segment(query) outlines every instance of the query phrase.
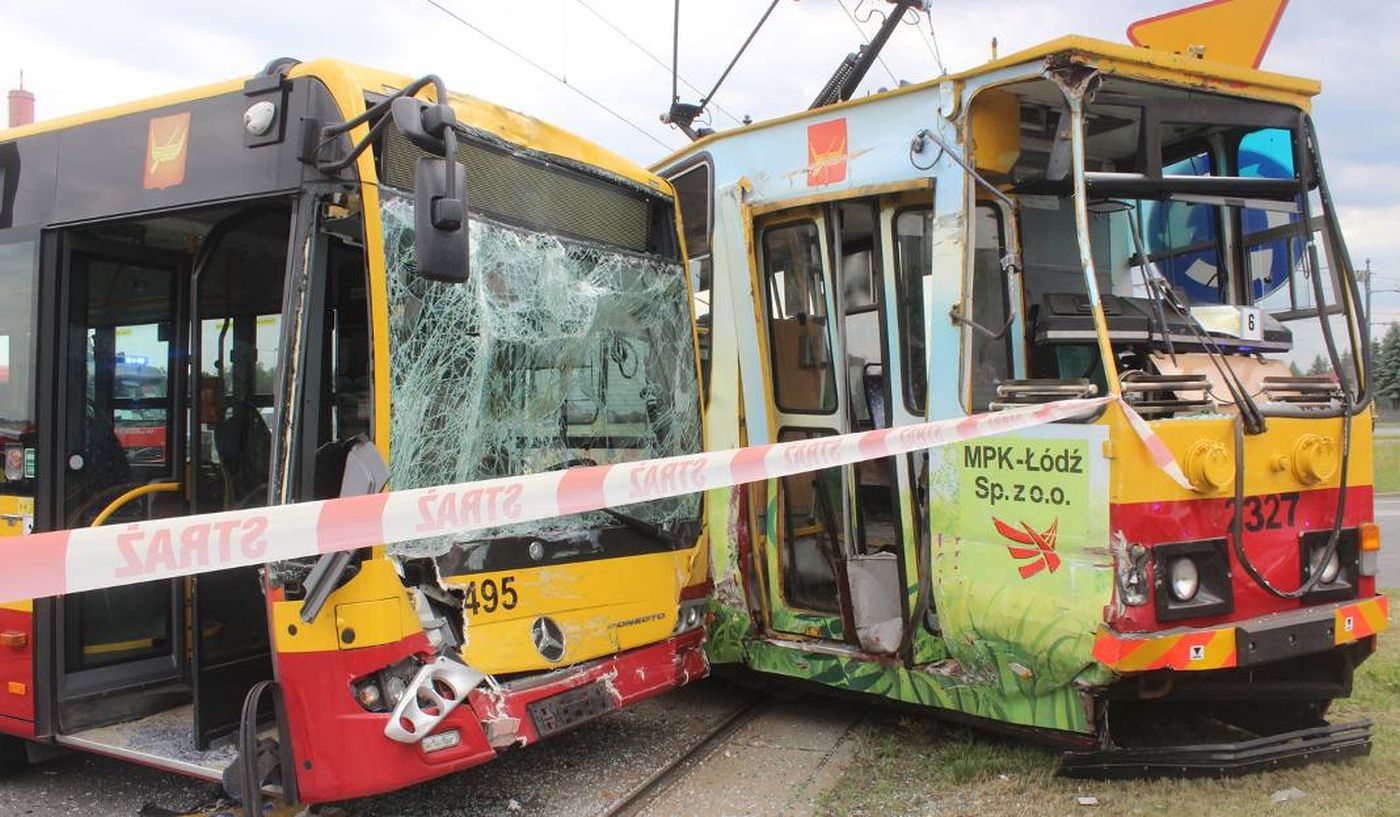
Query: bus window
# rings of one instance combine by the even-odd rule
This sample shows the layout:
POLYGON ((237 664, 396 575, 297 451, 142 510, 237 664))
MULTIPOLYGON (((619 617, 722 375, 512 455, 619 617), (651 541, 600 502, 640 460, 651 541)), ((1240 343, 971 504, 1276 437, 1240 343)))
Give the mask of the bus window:
POLYGON ((120 256, 75 255, 75 272, 71 283, 68 370, 67 476, 65 480, 69 528, 90 524, 104 505, 123 491, 170 475, 168 380, 171 366, 170 341, 175 316, 173 270, 161 263, 120 256))
POLYGON ((930 207, 903 209, 895 217, 895 254, 899 328, 904 366, 904 399, 909 410, 916 415, 923 415, 925 408, 926 378, 923 302, 924 282, 931 276, 933 215, 930 207))
MULTIPOLYGON (((975 223, 976 239, 971 297, 971 320, 995 333, 1006 326, 1009 314, 1007 273, 1001 262, 1005 255, 1005 235, 1000 211, 988 204, 977 207, 975 223)), ((971 387, 971 402, 968 408, 973 413, 986 411, 994 398, 1000 382, 1012 376, 1012 351, 1010 333, 1004 332, 995 338, 974 330, 970 332, 971 353, 969 360, 971 387)))
POLYGON ((200 381, 198 428, 200 463, 213 465, 214 489, 198 491, 198 510, 211 511, 267 504, 266 490, 271 456, 275 382, 282 324, 281 301, 284 260, 279 247, 263 238, 285 231, 286 214, 279 210, 227 235, 199 286, 201 342, 199 369, 200 381))
POLYGON ((772 228, 763 234, 765 285, 769 305, 770 351, 774 373, 775 402, 780 410, 808 413, 831 413, 837 409, 836 385, 827 332, 827 311, 819 232, 814 222, 804 221, 772 228))
POLYGON ((6 458, 6 467, 0 474, 0 493, 32 495, 32 473, 26 468, 24 448, 33 446, 32 436, 35 417, 33 357, 32 352, 36 264, 36 241, 27 240, 0 244, 0 290, 6 294, 0 302, 0 439, 6 458))

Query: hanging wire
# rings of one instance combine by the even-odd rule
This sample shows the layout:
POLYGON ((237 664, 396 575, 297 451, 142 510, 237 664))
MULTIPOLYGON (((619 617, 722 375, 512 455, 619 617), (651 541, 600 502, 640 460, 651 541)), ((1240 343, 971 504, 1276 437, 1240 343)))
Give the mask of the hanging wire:
POLYGON ((934 29, 932 13, 928 13, 928 35, 926 36, 921 26, 917 25, 917 20, 915 27, 919 34, 920 38, 933 56, 940 72, 940 76, 945 76, 948 72, 942 60, 935 29, 934 29))
MULTIPOLYGON (((836 0, 866 45, 869 46, 870 42, 860 24, 852 12, 846 5, 845 0, 836 0)), ((890 77, 891 81, 897 86, 899 81, 892 71, 885 62, 882 57, 877 56, 877 60, 882 67, 890 77)), ((879 13, 878 11, 872 10, 866 19, 879 13)))
POLYGON ((671 146, 623 115, 554 72, 503 42, 435 0, 424 1, 507 52, 549 77, 563 85, 669 152, 674 149, 671 146))
MULTIPOLYGON (((600 20, 604 24, 642 53, 669 73, 672 69, 666 62, 629 35, 606 17, 583 0, 574 0, 577 4, 600 20)), ((687 79, 676 74, 678 80, 697 95, 704 93, 696 86, 687 79)), ((716 103, 711 106, 738 124, 742 124, 738 118, 716 103)))

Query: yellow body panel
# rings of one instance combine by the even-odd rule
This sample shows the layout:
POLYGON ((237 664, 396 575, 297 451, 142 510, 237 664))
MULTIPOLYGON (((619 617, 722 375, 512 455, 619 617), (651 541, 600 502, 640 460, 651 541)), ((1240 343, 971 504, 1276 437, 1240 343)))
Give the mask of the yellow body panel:
POLYGON ((392 564, 386 559, 374 558, 364 561, 353 578, 331 594, 315 621, 307 625, 300 617, 301 600, 279 601, 272 604, 274 649, 279 652, 311 652, 361 648, 395 642, 422 629, 406 590, 392 564), (353 630, 353 640, 346 643, 343 638, 346 628, 353 630))
MULTIPOLYGON (((1340 467, 1328 478, 1309 483, 1300 478, 1291 461, 1300 444, 1313 435, 1333 439, 1337 451, 1341 451, 1342 418, 1300 418, 1269 417, 1264 434, 1244 436, 1245 481, 1244 492, 1246 496, 1339 487, 1340 467)), ((1220 489, 1189 491, 1178 485, 1152 462, 1147 450, 1116 405, 1109 408, 1102 421, 1110 425, 1111 468, 1110 499, 1114 503, 1127 503, 1233 497, 1234 476, 1220 489)), ((1185 469, 1193 448, 1204 441, 1225 447, 1233 463, 1234 451, 1233 418, 1225 415, 1152 421, 1150 425, 1185 469)), ((1348 488, 1373 485, 1371 412, 1369 408, 1352 419, 1348 488)))
POLYGON ((657 642, 670 636, 676 624, 678 593, 689 579, 693 550, 567 563, 551 566, 445 577, 447 585, 464 590, 472 584, 469 596, 482 605, 474 612, 468 608, 464 658, 470 666, 492 674, 550 669, 657 642), (535 649, 531 636, 531 626, 540 615, 552 617, 564 632, 565 650, 559 661, 549 662, 535 649), (490 582, 498 594, 506 579, 519 598, 509 610, 502 601, 488 606, 483 600, 485 583, 490 582))
POLYGON ((28 497, 9 495, 0 495, 0 537, 18 536, 25 534, 25 522, 26 518, 32 522, 34 511, 34 500, 28 497))
MULTIPOLYGON (((12 495, 0 495, 0 537, 20 536, 25 532, 25 519, 32 520, 34 512, 34 502, 32 498, 12 495)), ((21 612, 32 612, 33 606, 30 600, 0 603, 0 609, 21 612)))

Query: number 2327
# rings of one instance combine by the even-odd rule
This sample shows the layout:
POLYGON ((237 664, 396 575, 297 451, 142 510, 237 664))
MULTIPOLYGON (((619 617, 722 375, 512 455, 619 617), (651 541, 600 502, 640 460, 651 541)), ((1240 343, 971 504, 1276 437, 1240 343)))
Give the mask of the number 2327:
MULTIPOLYGON (((1294 526, 1297 506, 1300 498, 1299 492, 1284 493, 1245 497, 1243 501, 1243 528, 1250 532, 1281 529, 1294 526)), ((1226 501, 1226 510, 1233 514, 1236 501, 1232 498, 1226 501)))

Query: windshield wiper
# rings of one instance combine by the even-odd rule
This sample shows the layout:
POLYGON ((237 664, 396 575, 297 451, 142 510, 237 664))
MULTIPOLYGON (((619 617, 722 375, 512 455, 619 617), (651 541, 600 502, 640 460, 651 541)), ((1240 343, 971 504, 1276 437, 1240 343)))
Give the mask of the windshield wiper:
POLYGON ((605 507, 599 510, 621 523, 629 529, 642 534, 657 543, 673 548, 678 548, 684 545, 679 535, 666 530, 655 524, 612 508, 605 507))
POLYGON ((1214 365, 1240 414, 1246 431, 1251 434, 1259 434, 1265 430, 1265 422, 1261 411, 1236 373, 1222 350, 1186 305, 1181 303, 1167 280, 1153 269, 1145 253, 1141 225, 1130 207, 1127 212, 1139 268, 1142 272, 1148 295, 1153 307, 1153 319, 1169 353, 1175 361, 1174 349, 1162 307, 1164 303, 1183 319, 1214 365))
POLYGON ((1222 350, 1186 305, 1180 303, 1165 278, 1152 275, 1150 287, 1158 289, 1163 301, 1183 319, 1214 365, 1240 414, 1245 431, 1252 435, 1263 433, 1267 428, 1261 411, 1236 373, 1222 350))

